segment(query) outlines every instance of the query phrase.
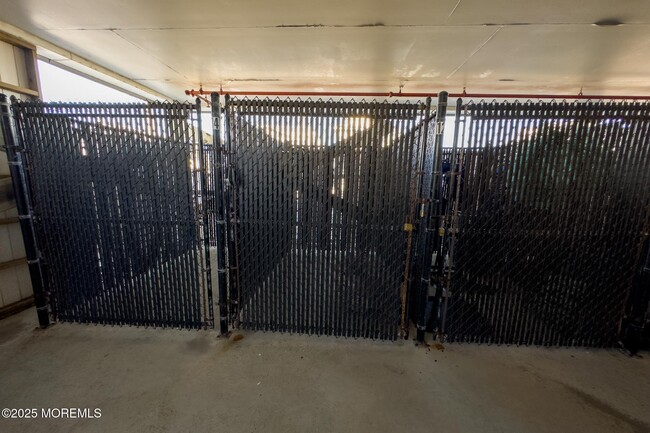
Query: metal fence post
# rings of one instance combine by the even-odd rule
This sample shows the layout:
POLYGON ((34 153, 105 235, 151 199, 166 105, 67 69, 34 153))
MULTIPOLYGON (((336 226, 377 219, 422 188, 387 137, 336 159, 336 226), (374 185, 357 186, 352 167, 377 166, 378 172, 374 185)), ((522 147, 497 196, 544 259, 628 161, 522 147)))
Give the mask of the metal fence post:
POLYGON ((212 283, 209 228, 207 198, 207 173, 205 152, 203 138, 201 112, 201 99, 196 97, 197 129, 197 137, 199 149, 200 176, 201 202, 201 215, 203 226, 203 239, 205 254, 205 279, 207 287, 207 296, 208 310, 211 316, 209 319, 214 320, 212 283))
POLYGON ((238 220, 237 215, 237 172, 236 168, 237 160, 237 144, 233 138, 231 120, 231 102, 230 95, 226 94, 224 98, 224 108, 226 112, 223 125, 225 142, 223 146, 222 157, 225 157, 223 163, 224 172, 223 176, 224 212, 224 218, 226 222, 226 234, 227 249, 226 264, 228 283, 229 308, 228 312, 234 328, 240 327, 241 295, 239 268, 238 220))
MULTIPOLYGON (((464 153, 458 158, 458 149, 460 130, 460 125, 463 107, 463 103, 462 98, 458 98, 456 104, 453 145, 450 161, 450 175, 448 199, 448 209, 451 205, 451 218, 447 222, 448 228, 444 236, 450 237, 449 246, 447 251, 449 259, 446 280, 445 279, 446 287, 442 288, 442 292, 439 298, 443 300, 442 310, 438 334, 444 339, 449 297, 451 295, 452 275, 456 237, 458 230, 458 215, 461 187, 463 175, 463 163, 464 153)), ((445 256, 441 255, 442 264, 439 270, 442 279, 445 272, 444 265, 445 256)), ((460 144, 462 149, 463 143, 460 144)))
POLYGON ((17 133, 11 111, 11 106, 6 95, 0 93, 0 109, 3 133, 19 219, 34 296, 40 328, 45 328, 50 324, 49 314, 49 307, 41 270, 39 252, 37 246, 30 204, 26 175, 17 133))
POLYGON ((222 336, 228 334, 228 289, 226 257, 227 247, 227 227, 226 220, 227 210, 224 205, 223 188, 224 175, 223 168, 223 149, 221 141, 221 115, 220 98, 218 93, 211 93, 211 103, 213 130, 214 156, 214 165, 212 168, 214 171, 214 197, 216 220, 215 234, 216 238, 217 274, 219 297, 218 302, 219 310, 220 332, 222 336))
MULTIPOLYGON (((441 198, 439 185, 441 178, 441 168, 442 144, 447 106, 448 92, 439 92, 435 123, 436 130, 431 165, 425 163, 425 170, 432 169, 431 180, 427 179, 427 174, 423 174, 423 181, 421 198, 422 202, 419 242, 422 242, 418 248, 420 256, 418 257, 420 277, 417 294, 419 301, 418 306, 416 339, 420 343, 424 342, 426 323, 426 300, 431 278, 431 256, 441 236, 432 237, 433 232, 439 232, 432 225, 433 220, 438 223, 437 219, 440 209, 439 203, 441 198), (435 211, 434 218, 432 218, 432 211, 435 211)), ((428 158, 429 149, 425 149, 424 157, 428 158)))

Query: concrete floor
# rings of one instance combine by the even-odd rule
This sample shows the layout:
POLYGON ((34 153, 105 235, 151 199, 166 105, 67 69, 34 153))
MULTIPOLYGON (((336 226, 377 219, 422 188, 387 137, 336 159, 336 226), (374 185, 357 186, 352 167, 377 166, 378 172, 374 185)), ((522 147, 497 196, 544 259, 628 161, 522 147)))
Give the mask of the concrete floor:
POLYGON ((241 341, 218 339, 215 332, 147 329, 58 324, 46 330, 34 329, 36 315, 32 309, 0 322, 0 408, 50 408, 73 407, 102 409, 100 419, 0 420, 0 432, 303 432, 650 432, 650 357, 632 359, 616 351, 503 347, 449 344, 442 348, 416 348, 411 341, 393 343, 245 332, 241 341))

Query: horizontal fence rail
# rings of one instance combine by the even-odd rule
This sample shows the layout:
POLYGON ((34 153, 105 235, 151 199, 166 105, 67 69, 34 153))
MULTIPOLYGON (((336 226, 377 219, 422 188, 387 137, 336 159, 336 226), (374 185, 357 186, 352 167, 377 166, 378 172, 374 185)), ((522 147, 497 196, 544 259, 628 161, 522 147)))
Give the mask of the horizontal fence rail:
POLYGON ((234 254, 230 254, 231 302, 234 317, 243 327, 252 329, 389 339, 396 339, 400 318, 401 289, 407 246, 404 227, 413 197, 412 184, 423 138, 421 128, 428 110, 427 105, 381 102, 357 102, 225 99, 225 132, 232 190, 230 202, 234 254))
POLYGON ((645 103, 541 103, 481 103, 466 104, 462 113, 465 125, 455 161, 449 161, 459 172, 457 244, 451 265, 453 272, 444 329, 451 341, 573 346, 610 346, 616 342, 631 286, 640 266, 650 220, 650 105, 645 103))
POLYGON ((191 124, 199 115, 193 105, 177 103, 139 104, 70 104, 13 101, 13 111, 27 163, 37 237, 41 252, 46 284, 50 292, 52 311, 57 320, 81 322, 198 328, 209 321, 208 288, 201 270, 204 258, 201 240, 199 206, 201 186, 195 173, 200 170, 199 138, 191 124))

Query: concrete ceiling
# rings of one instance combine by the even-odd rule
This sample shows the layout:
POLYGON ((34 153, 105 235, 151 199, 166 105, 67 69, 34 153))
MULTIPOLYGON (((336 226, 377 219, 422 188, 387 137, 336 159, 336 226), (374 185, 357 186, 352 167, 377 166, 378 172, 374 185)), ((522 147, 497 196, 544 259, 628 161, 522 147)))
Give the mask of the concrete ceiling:
POLYGON ((185 99, 184 90, 201 86, 209 90, 223 86, 224 90, 397 91, 401 85, 406 92, 447 90, 477 92, 578 93, 582 87, 585 93, 650 95, 650 0, 545 0, 412 0, 408 1, 368 0, 190 0, 0 0, 0 19, 174 99, 185 99), (618 23, 622 25, 593 25, 618 23))

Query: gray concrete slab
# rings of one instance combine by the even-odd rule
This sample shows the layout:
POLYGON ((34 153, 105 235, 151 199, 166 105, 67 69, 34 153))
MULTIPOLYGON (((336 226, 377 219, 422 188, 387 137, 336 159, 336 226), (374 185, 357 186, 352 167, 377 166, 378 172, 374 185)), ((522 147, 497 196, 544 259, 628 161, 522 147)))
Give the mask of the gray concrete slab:
POLYGON ((215 332, 57 324, 46 330, 35 329, 36 313, 31 309, 0 322, 0 408, 37 408, 39 419, 0 419, 0 432, 432 432, 650 432, 650 358, 630 358, 616 351, 575 349, 551 349, 448 344, 441 348, 422 349, 404 341, 395 343, 264 333, 241 332, 244 338, 238 341, 219 339, 215 332), (101 408, 101 419, 42 419, 41 408, 101 408))

